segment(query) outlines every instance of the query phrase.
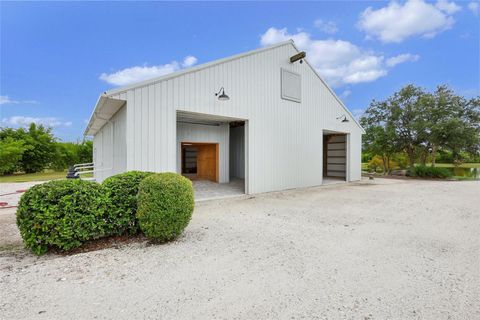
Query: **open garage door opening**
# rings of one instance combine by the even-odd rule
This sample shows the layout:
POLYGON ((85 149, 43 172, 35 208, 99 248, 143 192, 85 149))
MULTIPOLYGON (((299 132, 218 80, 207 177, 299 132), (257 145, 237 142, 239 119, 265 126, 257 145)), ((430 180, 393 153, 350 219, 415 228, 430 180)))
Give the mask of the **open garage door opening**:
POLYGON ((347 181, 347 135, 342 133, 338 133, 324 132, 323 139, 323 170, 324 184, 326 183, 338 181, 347 181))
POLYGON ((181 174, 192 179, 196 179, 207 180, 215 182, 219 182, 219 147, 218 143, 204 143, 182 142, 181 147, 182 156, 181 159, 181 174))
POLYGON ((246 160, 248 156, 248 121, 223 116, 193 113, 184 111, 177 111, 177 172, 192 180, 196 199, 210 199, 247 193, 248 169, 248 164, 246 160))

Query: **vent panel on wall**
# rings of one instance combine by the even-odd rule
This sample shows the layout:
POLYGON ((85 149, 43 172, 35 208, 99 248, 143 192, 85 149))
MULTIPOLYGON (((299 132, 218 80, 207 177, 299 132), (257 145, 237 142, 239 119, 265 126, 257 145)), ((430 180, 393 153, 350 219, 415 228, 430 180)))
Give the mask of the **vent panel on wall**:
POLYGON ((301 102, 301 78, 300 74, 292 72, 282 68, 281 71, 281 94, 283 99, 291 100, 297 102, 301 102))

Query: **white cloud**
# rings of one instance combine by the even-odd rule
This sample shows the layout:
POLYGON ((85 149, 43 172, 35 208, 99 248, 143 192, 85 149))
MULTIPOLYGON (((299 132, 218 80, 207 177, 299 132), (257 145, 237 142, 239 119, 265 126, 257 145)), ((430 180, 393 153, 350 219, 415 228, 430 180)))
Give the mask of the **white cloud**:
POLYGON ((184 58, 182 63, 175 61, 167 64, 154 66, 136 66, 123 69, 110 74, 102 73, 99 78, 104 81, 111 84, 120 86, 122 85, 126 85, 145 80, 150 79, 168 74, 177 71, 183 67, 188 67, 192 66, 197 63, 197 58, 193 56, 188 56, 184 58))
POLYGON ((190 55, 190 56, 185 57, 183 61, 182 66, 186 68, 186 67, 190 67, 196 64, 197 62, 197 58, 193 56, 190 55))
POLYGON ((462 8, 452 1, 453 2, 449 2, 446 0, 438 0, 435 6, 440 10, 441 10, 447 13, 448 14, 452 14, 461 10, 461 9, 462 8))
POLYGON ((28 127, 31 123, 40 124, 50 127, 70 127, 73 123, 70 121, 62 122, 59 118, 53 117, 35 117, 17 116, 13 116, 9 118, 3 118, 1 122, 4 126, 23 127, 28 127))
POLYGON ((260 42, 262 46, 266 46, 274 44, 279 42, 286 41, 290 39, 294 40, 295 44, 299 47, 303 48, 309 45, 310 41, 310 35, 305 32, 301 31, 295 34, 288 34, 287 28, 279 29, 271 27, 261 36, 260 42))
POLYGON ((348 89, 347 89, 343 91, 340 95, 342 98, 346 98, 351 95, 352 91, 348 89))
POLYGON ((37 104, 38 102, 34 100, 13 100, 6 95, 0 95, 0 105, 13 104, 37 104))
POLYGON ((473 1, 468 4, 469 11, 470 10, 471 10, 473 14, 477 16, 479 13, 479 3, 475 1, 473 1))
POLYGON ((313 25, 321 31, 328 34, 335 34, 338 30, 338 28, 335 22, 333 21, 324 21, 321 19, 316 19, 313 25))
POLYGON ((271 27, 261 37, 260 43, 265 46, 292 39, 299 48, 307 52, 307 59, 325 80, 333 87, 337 87, 342 85, 374 81, 388 73, 388 65, 386 65, 384 55, 362 49, 350 42, 341 40, 320 40, 312 39, 308 33, 304 32, 299 32, 295 34, 289 34, 286 28, 282 29, 278 29, 271 27))
POLYGON ((368 38, 377 38, 386 43, 391 42, 399 43, 410 37, 417 36, 428 38, 434 37, 435 35, 452 27, 455 21, 452 15, 461 8, 453 2, 449 2, 445 0, 440 0, 435 4, 426 3, 422 0, 409 0, 402 5, 395 1, 392 1, 385 7, 375 10, 371 7, 369 7, 361 13, 358 27, 366 33, 368 38))
POLYGON ((402 54, 386 59, 386 65, 390 67, 393 67, 399 64, 406 62, 414 62, 419 60, 419 55, 407 54, 409 53, 405 54, 402 54))

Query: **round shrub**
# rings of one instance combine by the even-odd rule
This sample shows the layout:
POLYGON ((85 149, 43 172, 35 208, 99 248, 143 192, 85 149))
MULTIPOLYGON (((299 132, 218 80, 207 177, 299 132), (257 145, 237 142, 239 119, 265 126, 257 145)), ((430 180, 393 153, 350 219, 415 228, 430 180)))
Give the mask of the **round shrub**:
POLYGON ((158 242, 163 242, 172 240, 182 233, 190 221, 194 207, 194 196, 193 187, 191 181, 181 175, 174 173, 161 173, 152 175, 146 178, 141 182, 139 187, 137 216, 140 227, 144 234, 151 239, 158 242))
POLYGON ((110 177, 103 181, 102 185, 105 191, 105 194, 107 198, 107 209, 105 215, 107 223, 107 233, 110 235, 135 234, 139 232, 138 222, 136 217, 137 205, 137 195, 140 182, 146 177, 152 174, 151 172, 129 171, 129 172, 118 174, 110 177))
POLYGON ((44 253, 50 248, 56 248, 67 251, 79 246, 86 241, 103 236, 105 225, 103 218, 105 207, 105 198, 101 186, 95 182, 74 179, 70 180, 61 180, 53 181, 31 187, 21 198, 17 210, 17 224, 26 247, 31 249, 34 253, 39 255, 44 253))

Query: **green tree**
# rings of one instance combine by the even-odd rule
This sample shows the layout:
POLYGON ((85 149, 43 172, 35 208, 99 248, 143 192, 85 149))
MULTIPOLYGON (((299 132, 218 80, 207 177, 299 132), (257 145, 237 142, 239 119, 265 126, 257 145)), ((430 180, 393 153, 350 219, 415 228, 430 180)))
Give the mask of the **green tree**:
POLYGON ((386 123, 394 128, 396 135, 396 141, 400 149, 406 152, 410 169, 413 169, 417 155, 417 150, 423 141, 424 133, 424 122, 421 116, 421 103, 425 93, 422 89, 413 85, 407 85, 387 100, 385 111, 386 119, 386 123))
POLYGON ((24 152, 26 148, 23 141, 15 139, 11 137, 7 137, 0 140, 0 175, 7 174, 11 174, 18 170, 18 166, 24 152))
POLYGON ((438 152, 443 155, 447 151, 451 152, 453 161, 457 162, 465 158, 477 158, 480 147, 480 97, 468 100, 458 95, 446 86, 439 86, 434 93, 426 93, 420 88, 413 85, 408 85, 384 101, 372 101, 362 120, 362 124, 367 132, 364 138, 364 151, 383 156, 385 165, 389 163, 389 158, 401 149, 407 155, 409 168, 413 169, 416 160, 419 156, 423 165, 431 155, 433 165, 438 152))
POLYGON ((376 149, 376 154, 381 155, 385 161, 387 172, 392 171, 389 168, 390 159, 393 154, 402 150, 407 153, 409 167, 413 168, 417 154, 418 147, 421 145, 424 127, 423 120, 419 115, 421 114, 421 100, 424 94, 422 89, 412 85, 408 85, 400 90, 384 101, 373 101, 367 110, 364 117, 363 124, 366 131, 365 142, 364 147, 371 150, 376 149))
POLYGON ((55 156, 52 162, 51 167, 56 170, 62 170, 67 168, 75 164, 92 162, 93 145, 92 141, 86 140, 80 143, 66 142, 55 142, 55 156))
POLYGON ((47 167, 52 161, 55 155, 55 138, 51 132, 51 128, 47 128, 42 125, 37 125, 33 122, 25 133, 23 139, 27 148, 22 156, 21 165, 23 171, 27 173, 32 173, 41 171, 47 167))
POLYGON ((432 166, 435 166, 435 160, 439 149, 447 149, 451 151, 453 156, 453 161, 459 161, 463 152, 474 154, 478 152, 480 118, 479 103, 480 99, 472 99, 468 101, 464 98, 458 95, 446 85, 442 85, 437 87, 436 91, 432 94, 426 94, 422 100, 423 134, 423 146, 427 147, 432 156, 432 166))
POLYGON ((82 143, 77 145, 78 147, 77 153, 78 159, 78 163, 88 163, 93 162, 93 142, 90 140, 84 140, 82 143))
POLYGON ((366 132, 363 138, 363 149, 367 152, 381 157, 383 164, 383 174, 391 173, 392 169, 390 165, 392 157, 396 152, 400 151, 397 139, 395 128, 389 123, 385 121, 386 117, 385 110, 387 110, 386 102, 382 102, 372 101, 372 102, 365 112, 360 121, 366 132))
POLYGON ((61 170, 65 169, 69 166, 78 163, 78 155, 77 157, 78 149, 78 145, 74 143, 68 142, 55 142, 55 156, 52 162, 51 167, 55 170, 61 170))

